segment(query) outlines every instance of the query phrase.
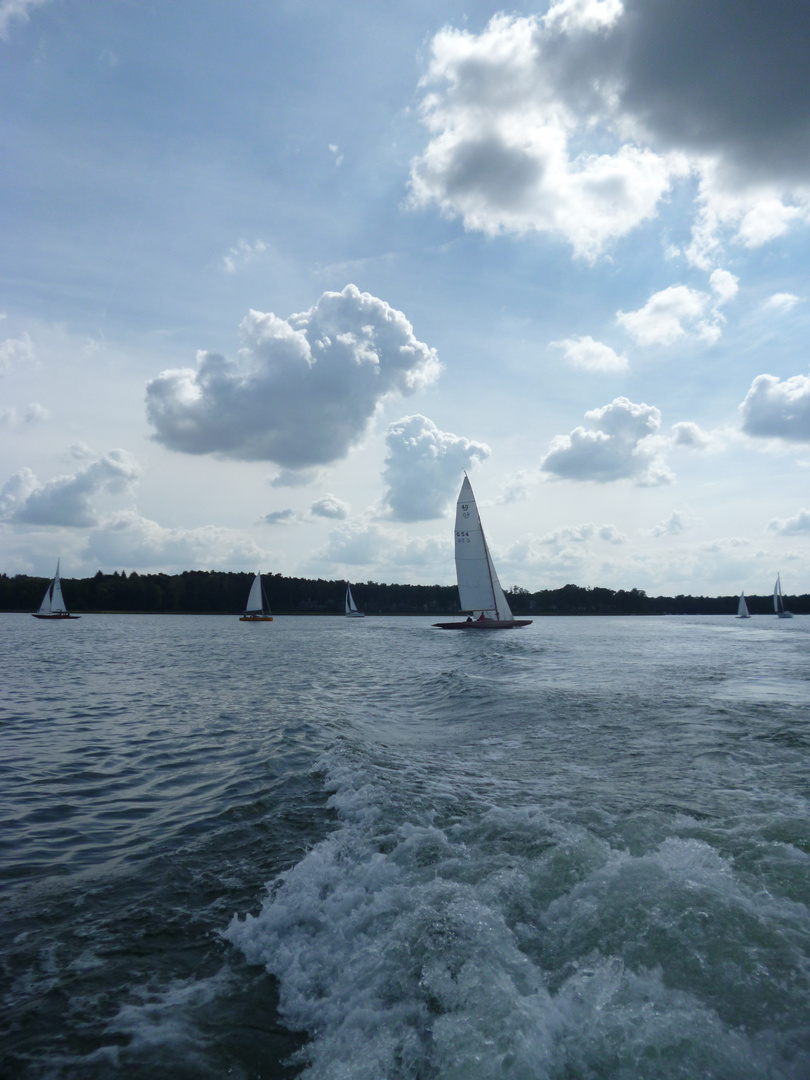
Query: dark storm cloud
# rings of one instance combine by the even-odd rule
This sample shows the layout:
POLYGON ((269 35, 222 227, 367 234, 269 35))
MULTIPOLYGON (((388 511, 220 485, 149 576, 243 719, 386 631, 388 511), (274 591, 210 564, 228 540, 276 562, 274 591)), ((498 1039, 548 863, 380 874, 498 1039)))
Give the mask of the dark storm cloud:
POLYGON ((588 88, 608 81, 619 92, 620 110, 638 119, 653 137, 668 147, 721 156, 750 176, 806 183, 810 157, 810 5, 786 0, 625 0, 624 13, 605 34, 578 34, 550 43, 547 56, 560 75, 558 84, 572 100, 585 101, 588 88))

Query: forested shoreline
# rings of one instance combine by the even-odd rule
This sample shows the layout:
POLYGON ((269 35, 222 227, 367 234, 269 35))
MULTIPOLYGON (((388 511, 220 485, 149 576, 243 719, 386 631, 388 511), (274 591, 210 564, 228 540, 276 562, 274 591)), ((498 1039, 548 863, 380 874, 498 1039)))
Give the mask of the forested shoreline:
MULTIPOLYGON (((188 571, 175 575, 116 572, 106 575, 99 570, 92 578, 62 578, 65 601, 70 611, 195 614, 236 614, 243 610, 253 576, 252 572, 188 571)), ((513 613, 522 615, 631 615, 736 614, 737 596, 649 596, 642 590, 615 590, 569 584, 559 589, 532 592, 518 587, 506 591, 513 613)), ((384 584, 370 581, 351 583, 357 605, 369 615, 453 615, 460 611, 456 586, 384 584)), ((346 582, 268 574, 262 577, 272 610, 278 614, 342 614, 346 582)), ((0 612, 37 611, 49 579, 33 576, 0 574, 0 612)), ((773 614, 772 596, 746 596, 751 614, 773 614)), ((810 595, 786 596, 786 606, 796 614, 810 613, 810 595)))

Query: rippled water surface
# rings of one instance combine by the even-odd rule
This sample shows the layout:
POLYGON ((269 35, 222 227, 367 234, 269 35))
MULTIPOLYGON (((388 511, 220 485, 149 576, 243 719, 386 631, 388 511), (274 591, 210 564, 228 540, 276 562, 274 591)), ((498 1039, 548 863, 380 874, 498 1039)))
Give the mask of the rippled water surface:
POLYGON ((223 617, 88 616, 61 626, 0 614, 4 649, 0 721, 0 1076, 5 1078, 292 1077, 357 1080, 757 1078, 806 1080, 810 1073, 810 620, 703 618, 538 619, 525 631, 443 634, 422 618, 288 618, 251 626, 223 617))

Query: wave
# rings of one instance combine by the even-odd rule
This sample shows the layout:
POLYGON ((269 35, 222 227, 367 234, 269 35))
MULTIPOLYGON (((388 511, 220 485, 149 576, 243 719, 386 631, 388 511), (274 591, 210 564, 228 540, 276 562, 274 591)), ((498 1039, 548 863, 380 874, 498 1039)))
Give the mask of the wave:
POLYGON ((563 823, 537 807, 490 804, 463 796, 451 767, 431 794, 391 790, 391 778, 350 753, 333 751, 321 762, 339 825, 293 868, 273 881, 259 915, 235 916, 223 936, 253 964, 261 964, 280 981, 279 1012, 287 1026, 310 1036, 295 1058, 309 1080, 407 1078, 614 1077, 798 1077, 807 1075, 810 1059, 802 1041, 802 1005, 809 988, 802 958, 807 944, 807 910, 797 903, 761 896, 704 840, 669 838, 642 855, 617 850, 588 830, 563 823), (794 980, 789 994, 777 981, 764 988, 761 966, 771 964, 794 980))

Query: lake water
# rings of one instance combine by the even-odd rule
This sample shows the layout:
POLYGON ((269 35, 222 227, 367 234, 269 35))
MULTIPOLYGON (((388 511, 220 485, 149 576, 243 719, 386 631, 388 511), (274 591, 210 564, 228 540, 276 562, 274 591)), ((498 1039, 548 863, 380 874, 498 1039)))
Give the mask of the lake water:
POLYGON ((544 618, 513 632, 444 633, 422 618, 277 618, 273 624, 246 625, 231 617, 93 616, 55 626, 22 615, 0 615, 3 649, 0 727, 0 1077, 42 1080, 306 1076, 309 1080, 547 1080, 808 1079, 810 1064, 810 618, 544 618))

